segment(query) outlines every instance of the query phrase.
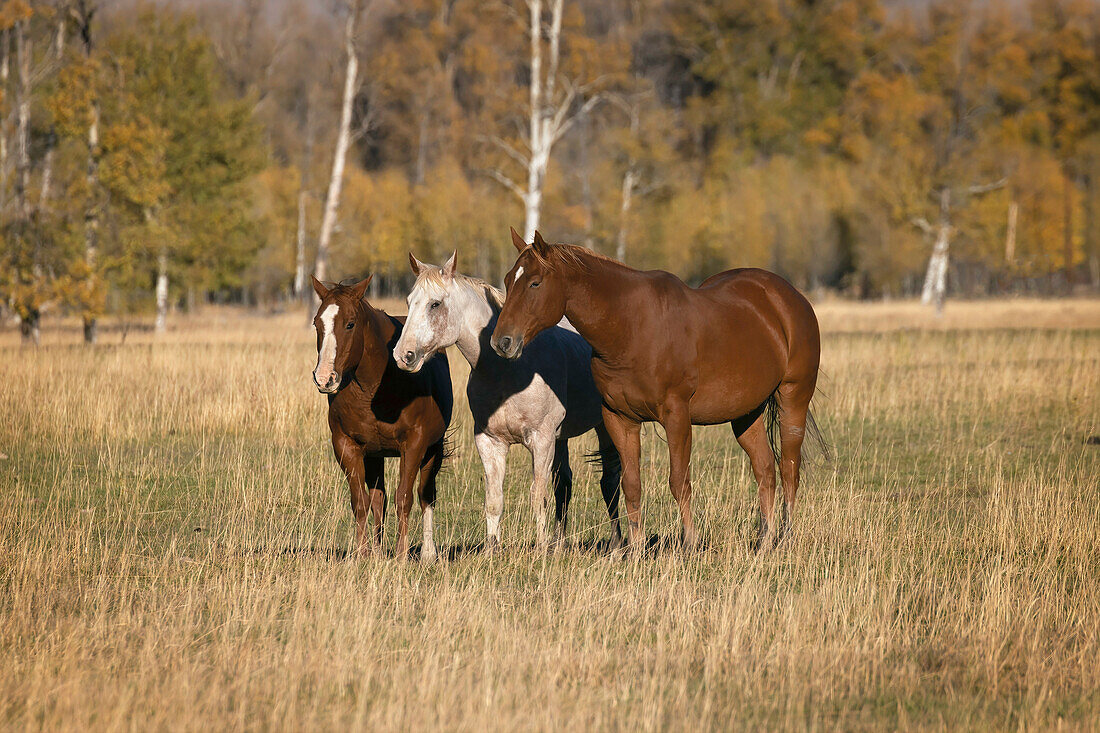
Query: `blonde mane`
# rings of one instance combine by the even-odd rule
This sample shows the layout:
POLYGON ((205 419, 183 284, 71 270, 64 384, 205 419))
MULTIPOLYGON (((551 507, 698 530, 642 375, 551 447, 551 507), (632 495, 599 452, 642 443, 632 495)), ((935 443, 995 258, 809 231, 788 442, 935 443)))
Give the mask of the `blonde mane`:
MULTIPOLYGON (((490 304, 498 309, 503 307, 505 300, 505 293, 482 279, 455 272, 454 282, 472 290, 482 290, 490 304)), ((448 286, 443 277, 442 268, 434 265, 429 265, 421 269, 413 288, 420 287, 422 283, 433 292, 441 295, 446 291, 448 286)))

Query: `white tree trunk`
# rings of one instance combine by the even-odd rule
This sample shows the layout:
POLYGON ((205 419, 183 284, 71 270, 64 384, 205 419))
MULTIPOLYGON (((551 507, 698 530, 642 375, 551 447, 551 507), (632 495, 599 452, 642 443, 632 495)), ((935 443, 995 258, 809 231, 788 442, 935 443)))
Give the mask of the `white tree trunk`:
MULTIPOLYGON (((87 272, 86 295, 90 302, 92 298, 96 298, 97 274, 99 213, 98 204, 98 155, 99 133, 99 103, 93 103, 92 116, 88 132, 88 155, 86 173, 89 200, 84 215, 85 263, 87 272)), ((83 317, 85 343, 94 344, 98 341, 97 317, 94 310, 89 310, 83 317)))
POLYGON ((158 255, 158 271, 156 283, 156 314, 154 331, 159 334, 165 332, 168 307, 168 275, 167 271, 168 257, 166 250, 162 249, 158 255))
POLYGON ((616 259, 625 263, 629 223, 629 217, 632 204, 632 197, 636 181, 636 171, 632 168, 628 168, 623 178, 621 197, 619 224, 616 243, 616 259))
MULTIPOLYGON (((86 271, 85 294, 86 302, 83 317, 84 341, 88 344, 95 344, 98 339, 97 308, 92 299, 98 299, 98 276, 96 270, 98 255, 99 204, 98 191, 98 168, 100 109, 98 98, 93 98, 87 140, 86 184, 88 189, 88 199, 84 214, 84 256, 86 271)), ((92 55, 91 25, 93 17, 98 10, 95 3, 88 0, 82 0, 72 9, 79 22, 78 35, 83 38, 83 52, 86 60, 90 60, 92 55)))
POLYGON ((922 293, 921 303, 935 305, 937 315, 942 315, 945 295, 946 277, 949 261, 950 227, 942 225, 938 228, 936 241, 930 258, 922 293))
MULTIPOLYGON (((936 236, 923 287, 921 300, 923 304, 934 304, 937 316, 942 316, 946 289, 946 277, 949 261, 949 250, 951 237, 954 231, 950 223, 951 193, 950 188, 944 187, 940 193, 940 215, 938 224, 935 230, 936 236)), ((925 222, 924 227, 931 229, 925 222)))
POLYGON ((22 20, 15 24, 17 63, 19 67, 20 81, 18 87, 17 110, 17 150, 16 203, 19 217, 24 226, 30 219, 30 208, 27 194, 30 168, 29 150, 30 98, 30 61, 32 54, 32 42, 27 33, 27 20, 22 20))
POLYGON ((329 247, 337 216, 342 187, 342 182, 350 136, 352 108, 358 80, 358 61, 354 43, 356 28, 360 5, 359 0, 352 0, 345 25, 344 42, 346 58, 346 72, 341 111, 340 124, 333 159, 332 173, 326 195, 314 269, 314 275, 322 281, 326 276, 329 247))
POLYGON ((525 217, 524 236, 525 241, 532 241, 540 220, 544 183, 552 149, 558 134, 558 127, 555 123, 554 97, 560 54, 560 40, 563 9, 563 0, 551 0, 551 22, 548 32, 548 66, 544 76, 542 65, 542 0, 530 0, 531 79, 530 84, 530 142, 531 154, 528 160, 527 186, 524 198, 525 217))
MULTIPOLYGON (((0 212, 5 209, 7 200, 8 167, 7 169, 8 151, 6 128, 7 119, 0 117, 0 212)), ((10 75, 10 30, 5 30, 0 33, 0 88, 7 89, 10 75)))
POLYGON ((305 289, 306 265, 306 215, 307 191, 303 185, 299 190, 297 209, 296 249, 295 272, 293 286, 293 296, 297 299, 301 299, 305 289))
POLYGON ((1018 211, 1018 202, 1012 201, 1009 206, 1005 247, 1005 259, 1007 264, 1013 264, 1015 257, 1018 211))
MULTIPOLYGON (((16 59, 19 70, 19 83, 17 87, 17 158, 16 162, 17 170, 15 185, 16 218, 20 232, 20 236, 24 236, 31 219, 31 210, 28 193, 30 169, 29 146, 29 134, 30 114, 32 41, 28 34, 28 20, 21 20, 15 24, 16 59)), ((39 342, 40 305, 35 293, 28 302, 22 304, 21 323, 22 343, 38 346, 39 342)), ((41 273, 37 243, 34 248, 32 271, 36 282, 41 273)))

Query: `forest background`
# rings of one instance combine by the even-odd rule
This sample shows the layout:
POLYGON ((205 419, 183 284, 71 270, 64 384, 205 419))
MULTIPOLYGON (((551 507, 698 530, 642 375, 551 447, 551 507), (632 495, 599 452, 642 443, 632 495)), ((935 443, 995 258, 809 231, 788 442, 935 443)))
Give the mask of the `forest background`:
POLYGON ((855 298, 922 297, 941 306, 945 295, 1054 294, 1100 289, 1100 5, 1090 0, 892 2, 885 0, 250 0, 144 3, 125 0, 0 0, 0 309, 37 342, 42 314, 78 314, 90 342, 103 316, 156 314, 155 327, 163 331, 172 310, 228 302, 282 309, 309 296, 308 275, 337 280, 374 273, 373 295, 401 295, 410 283, 406 252, 437 262, 457 248, 462 269, 497 283, 514 258, 507 227, 585 245, 641 268, 665 268, 693 283, 730 266, 759 266, 774 270, 813 295, 831 291, 855 298))

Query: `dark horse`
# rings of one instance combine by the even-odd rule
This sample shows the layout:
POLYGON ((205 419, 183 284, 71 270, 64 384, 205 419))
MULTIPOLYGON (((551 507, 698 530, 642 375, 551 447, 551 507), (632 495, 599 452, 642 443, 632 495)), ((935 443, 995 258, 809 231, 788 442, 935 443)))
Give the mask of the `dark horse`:
POLYGON ((693 547, 697 538, 690 507, 690 458, 693 424, 731 423, 737 440, 748 455, 758 484, 761 521, 758 548, 770 547, 775 540, 775 459, 779 453, 786 510, 781 535, 789 522, 798 487, 802 445, 808 424, 817 433, 809 408, 819 372, 820 332, 812 306, 793 286, 777 275, 758 269, 738 269, 715 274, 694 290, 670 273, 658 271, 641 272, 575 245, 548 245, 537 231, 530 247, 512 229, 512 239, 521 254, 505 278, 507 298, 490 342, 496 352, 515 359, 534 336, 566 316, 593 348, 592 373, 602 398, 605 424, 623 460, 622 486, 634 549, 641 549, 644 538, 640 518, 640 425, 655 420, 665 427, 670 459, 669 487, 680 508, 685 545, 693 547), (777 417, 781 451, 776 451, 767 428, 777 417))
POLYGON ((386 501, 384 483, 384 457, 400 457, 399 479, 395 499, 398 516, 397 558, 404 560, 408 552, 408 522, 414 482, 419 478, 418 491, 422 511, 423 539, 420 560, 431 561, 436 553, 432 535, 432 511, 436 493, 436 479, 444 457, 444 441, 452 410, 452 388, 446 355, 437 355, 416 375, 399 370, 391 358, 392 350, 401 333, 403 321, 374 308, 363 299, 370 277, 353 286, 326 286, 314 277, 313 286, 321 302, 314 320, 317 333, 318 361, 312 376, 318 390, 329 395, 328 418, 334 453, 347 478, 357 527, 357 550, 361 555, 381 550, 386 501), (373 542, 367 534, 368 490, 369 506, 375 525, 373 542))

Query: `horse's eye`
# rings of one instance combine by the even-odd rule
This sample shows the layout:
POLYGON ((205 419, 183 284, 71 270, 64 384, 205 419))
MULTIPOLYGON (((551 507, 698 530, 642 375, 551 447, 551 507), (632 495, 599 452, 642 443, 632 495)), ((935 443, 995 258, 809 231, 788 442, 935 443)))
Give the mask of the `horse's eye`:
POLYGON ((531 281, 529 285, 530 288, 538 288, 541 283, 541 281, 531 281))
POLYGON ((430 308, 434 310, 434 309, 438 308, 441 304, 441 302, 439 301, 435 301, 431 303, 430 308))
POLYGON ((350 322, 345 325, 346 330, 353 330, 355 326, 355 322, 350 322))

